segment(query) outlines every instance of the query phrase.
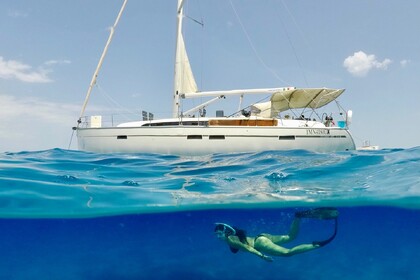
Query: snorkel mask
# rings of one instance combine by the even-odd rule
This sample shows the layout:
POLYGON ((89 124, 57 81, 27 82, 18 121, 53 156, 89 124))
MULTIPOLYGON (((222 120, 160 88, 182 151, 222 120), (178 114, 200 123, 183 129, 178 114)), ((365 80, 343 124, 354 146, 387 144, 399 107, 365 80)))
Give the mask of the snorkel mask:
POLYGON ((216 235, 219 239, 225 237, 232 235, 236 235, 236 231, 234 228, 227 224, 223 223, 215 223, 215 225, 216 225, 214 230, 216 235))

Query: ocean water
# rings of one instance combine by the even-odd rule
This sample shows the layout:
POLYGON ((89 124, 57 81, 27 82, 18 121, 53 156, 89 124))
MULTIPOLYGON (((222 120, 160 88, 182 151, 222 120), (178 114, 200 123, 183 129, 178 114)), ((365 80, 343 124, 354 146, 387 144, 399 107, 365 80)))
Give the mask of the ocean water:
MULTIPOLYGON (((301 151, 249 153, 187 157, 146 154, 98 154, 56 149, 34 152, 0 153, 0 279, 420 279, 420 146, 409 149, 390 149, 375 151, 355 151, 327 154, 320 154, 301 151), (331 243, 319 249, 289 257, 277 257, 270 263, 246 252, 231 253, 227 245, 215 237, 213 231, 215 222, 223 222, 245 229, 250 237, 262 233, 287 234, 295 212, 321 206, 335 207, 340 211, 337 236, 331 243)), ((298 238, 286 247, 328 238, 334 229, 331 220, 303 219, 298 238)))

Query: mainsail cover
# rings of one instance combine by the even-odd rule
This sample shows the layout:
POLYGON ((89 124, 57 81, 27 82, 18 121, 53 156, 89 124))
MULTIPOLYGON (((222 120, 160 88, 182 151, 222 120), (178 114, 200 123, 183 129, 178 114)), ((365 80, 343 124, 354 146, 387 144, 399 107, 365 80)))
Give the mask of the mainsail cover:
POLYGON ((263 117, 274 117, 278 115, 278 113, 291 109, 308 108, 312 108, 314 109, 322 107, 339 97, 344 91, 344 89, 313 88, 301 89, 297 88, 289 90, 274 93, 271 97, 270 101, 267 102, 254 104, 252 109, 258 113, 254 114, 263 117))

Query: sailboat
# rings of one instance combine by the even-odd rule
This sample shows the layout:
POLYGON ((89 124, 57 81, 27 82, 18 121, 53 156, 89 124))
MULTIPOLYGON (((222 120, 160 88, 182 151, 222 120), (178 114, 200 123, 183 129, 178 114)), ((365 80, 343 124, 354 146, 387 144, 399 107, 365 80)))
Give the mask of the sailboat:
POLYGON ((85 109, 101 65, 117 24, 126 4, 125 0, 115 23, 111 30, 109 38, 92 80, 76 128, 79 150, 103 153, 151 153, 181 155, 201 155, 217 153, 232 153, 289 150, 301 149, 316 152, 332 152, 354 150, 356 146, 348 128, 352 118, 352 111, 344 111, 337 101, 340 120, 335 120, 331 114, 318 115, 317 110, 336 100, 343 93, 345 89, 283 87, 273 88, 241 89, 214 91, 200 91, 197 86, 189 60, 182 32, 184 0, 178 0, 177 9, 177 27, 173 103, 172 117, 164 119, 154 119, 146 113, 142 120, 122 123, 111 127, 103 126, 100 116, 84 116, 85 109), (215 116, 206 116, 206 107, 213 103, 224 101, 226 96, 238 95, 241 109, 233 114, 226 114, 222 111, 216 111, 215 116), (244 95, 268 95, 268 101, 244 106, 242 104, 244 95), (204 102, 188 110, 183 111, 182 101, 193 98, 204 102), (296 115, 295 110, 312 112, 309 118, 302 114, 296 115))

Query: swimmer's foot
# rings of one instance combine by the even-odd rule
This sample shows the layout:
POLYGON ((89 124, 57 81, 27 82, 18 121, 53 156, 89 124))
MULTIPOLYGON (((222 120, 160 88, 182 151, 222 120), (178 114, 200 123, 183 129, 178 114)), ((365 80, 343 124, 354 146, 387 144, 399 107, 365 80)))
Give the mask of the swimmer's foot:
POLYGON ((333 235, 329 238, 325 240, 321 241, 314 241, 311 243, 315 246, 323 247, 324 246, 331 242, 336 236, 338 227, 338 223, 337 218, 335 220, 334 231, 333 235))
POLYGON ((322 207, 320 208, 316 208, 304 211, 300 211, 295 213, 295 217, 300 218, 305 218, 322 219, 326 220, 331 219, 335 219, 338 217, 339 213, 337 209, 332 207, 322 207))

